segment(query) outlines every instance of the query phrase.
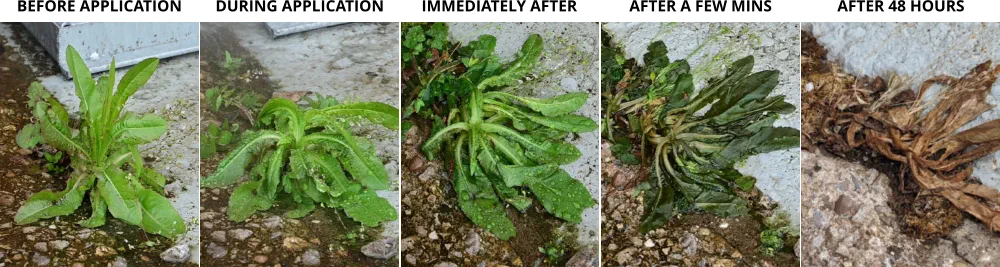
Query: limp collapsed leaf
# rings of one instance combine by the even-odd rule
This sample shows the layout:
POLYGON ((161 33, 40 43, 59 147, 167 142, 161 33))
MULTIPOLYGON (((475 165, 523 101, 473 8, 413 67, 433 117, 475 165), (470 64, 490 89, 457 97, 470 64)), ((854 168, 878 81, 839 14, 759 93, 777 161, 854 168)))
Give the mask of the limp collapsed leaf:
POLYGON ((692 211, 704 211, 720 216, 737 216, 746 214, 749 210, 747 201, 736 192, 752 190, 756 179, 739 173, 733 166, 752 155, 796 147, 799 143, 799 131, 793 128, 772 126, 779 115, 792 113, 796 108, 785 101, 784 96, 769 96, 778 83, 779 72, 771 70, 753 72, 754 58, 750 56, 738 60, 729 65, 724 75, 707 79, 707 85, 696 91, 692 70, 686 60, 670 61, 665 43, 658 41, 650 44, 643 58, 646 65, 642 68, 632 59, 625 60, 617 46, 609 38, 605 38, 602 51, 602 66, 605 70, 602 76, 603 104, 606 110, 604 138, 615 143, 614 153, 630 161, 641 161, 644 166, 650 166, 656 179, 644 194, 644 213, 639 230, 646 232, 661 227, 679 214, 692 211), (631 142, 641 149, 642 160, 631 158, 631 146, 621 144, 631 142))
POLYGON ((1000 150, 1000 120, 992 120, 964 130, 959 130, 995 106, 986 103, 986 99, 1000 72, 1000 66, 994 67, 990 60, 974 67, 963 77, 939 75, 922 82, 915 92, 906 78, 891 74, 887 80, 883 78, 856 77, 843 72, 837 64, 826 59, 826 50, 820 46, 810 34, 804 32, 803 68, 804 72, 803 86, 811 82, 814 89, 804 93, 803 106, 811 112, 804 113, 803 122, 804 135, 810 142, 804 144, 806 148, 819 148, 844 157, 857 150, 873 151, 885 159, 903 164, 901 169, 888 174, 904 182, 911 178, 919 187, 919 195, 937 195, 946 198, 956 207, 974 216, 994 231, 1000 231, 1000 190, 969 181, 973 172, 972 161, 1000 150), (935 96, 930 93, 934 86, 942 87, 935 96))
POLYGON ((543 41, 539 35, 533 34, 528 37, 513 61, 502 64, 494 53, 496 38, 485 34, 465 47, 458 48, 458 59, 451 58, 449 54, 436 54, 440 60, 453 60, 448 67, 431 67, 413 76, 422 78, 419 83, 411 83, 410 88, 425 94, 409 107, 415 112, 428 112, 423 107, 440 104, 448 108, 445 117, 433 116, 433 120, 443 122, 423 144, 422 150, 430 160, 442 155, 449 156, 454 165, 453 183, 460 208, 472 222, 504 240, 514 237, 516 232, 513 224, 506 214, 505 203, 523 212, 533 204, 528 192, 535 197, 548 212, 557 217, 573 223, 581 223, 583 210, 596 204, 586 187, 558 166, 571 163, 580 158, 582 152, 564 140, 569 134, 597 131, 597 124, 589 118, 573 114, 584 105, 588 97, 587 93, 569 93, 549 98, 538 98, 513 94, 506 89, 517 86, 533 69, 541 55, 543 41))
POLYGON ((159 60, 155 58, 145 60, 132 67, 121 80, 116 89, 114 84, 116 68, 113 59, 108 74, 102 76, 95 82, 88 67, 75 49, 71 45, 67 50, 66 60, 73 78, 76 92, 81 101, 79 131, 71 131, 67 110, 37 83, 33 83, 29 89, 29 105, 33 110, 34 123, 24 127, 18 135, 17 143, 24 148, 29 149, 42 142, 65 152, 70 156, 73 169, 65 189, 59 192, 46 190, 32 195, 18 211, 14 218, 17 224, 28 224, 42 219, 71 214, 81 205, 85 194, 89 192, 93 212, 91 217, 77 223, 85 227, 99 227, 105 223, 106 212, 110 211, 113 216, 129 224, 139 226, 147 232, 170 237, 178 236, 186 231, 184 221, 171 204, 162 194, 165 178, 154 170, 143 166, 143 160, 139 153, 138 146, 158 139, 167 131, 167 121, 155 114, 141 115, 123 110, 127 100, 150 79, 157 68, 159 60), (127 163, 130 168, 123 168, 127 163))
POLYGON ((366 139, 355 137, 347 128, 364 120, 394 130, 399 120, 397 108, 377 102, 347 103, 331 102, 329 106, 319 109, 308 109, 304 111, 295 103, 287 99, 275 98, 266 103, 258 117, 258 130, 245 132, 240 143, 220 163, 217 170, 211 175, 200 180, 203 187, 220 187, 239 183, 247 172, 249 180, 238 185, 231 195, 227 212, 229 220, 242 222, 258 211, 269 210, 280 192, 290 195, 298 207, 285 216, 296 218, 305 216, 318 205, 341 209, 351 218, 367 226, 376 226, 381 222, 395 220, 397 216, 395 209, 386 199, 377 196, 375 191, 389 189, 388 174, 375 152, 375 146, 366 139))

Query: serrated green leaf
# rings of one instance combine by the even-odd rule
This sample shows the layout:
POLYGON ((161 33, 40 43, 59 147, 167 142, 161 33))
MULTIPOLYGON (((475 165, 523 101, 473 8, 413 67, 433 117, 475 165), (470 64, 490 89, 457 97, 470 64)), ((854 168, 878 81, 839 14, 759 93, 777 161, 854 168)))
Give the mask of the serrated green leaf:
POLYGON ((152 76, 158 67, 159 62, 159 58, 150 58, 144 60, 130 68, 128 72, 124 75, 118 85, 117 90, 114 95, 114 103, 113 103, 117 110, 121 110, 128 99, 140 88, 145 85, 152 76))
POLYGON ((547 177, 539 179, 527 179, 526 182, 528 186, 548 212, 558 217, 573 223, 578 223, 582 222, 582 213, 584 209, 591 207, 596 204, 586 187, 579 181, 574 179, 565 171, 559 169, 547 177))
POLYGON ((258 195, 268 199, 275 199, 278 191, 278 187, 281 180, 284 166, 289 153, 287 145, 279 145, 277 149, 271 154, 270 158, 262 162, 262 164, 267 164, 267 167, 265 175, 258 190, 258 195))
POLYGON ((456 164, 454 187, 458 196, 459 207, 468 218, 475 224, 486 229, 502 240, 507 240, 514 236, 516 232, 512 222, 507 216, 503 206, 501 202, 495 198, 476 197, 474 193, 480 190, 470 180, 461 164, 456 164))
POLYGON ((783 127, 772 128, 768 127, 762 129, 751 136, 732 140, 713 160, 714 166, 719 169, 732 167, 734 163, 745 159, 751 155, 766 153, 772 151, 796 147, 799 147, 799 131, 793 128, 783 127))
POLYGON ((644 212, 640 226, 640 231, 644 233, 648 232, 666 224, 675 214, 675 190, 672 188, 659 186, 651 189, 644 193, 644 212))
POLYGON ((385 199, 380 197, 373 192, 367 190, 349 197, 343 201, 343 207, 346 214, 350 217, 366 226, 373 227, 382 222, 396 220, 397 216, 395 208, 385 199))
POLYGON ((524 43, 515 60, 504 66, 503 71, 496 75, 488 77, 482 80, 477 86, 480 90, 486 88, 508 86, 516 84, 533 69, 541 54, 543 46, 543 42, 540 36, 532 33, 524 43))
POLYGON ((296 208, 285 213, 284 216, 288 218, 300 218, 304 217, 310 213, 314 210, 316 206, 314 202, 310 201, 306 201, 299 203, 295 203, 297 204, 296 208))
POLYGON ((381 125, 391 130, 399 130, 399 110, 391 105, 378 102, 359 102, 355 103, 342 104, 320 110, 320 112, 326 115, 328 119, 338 119, 353 120, 357 118, 363 118, 373 123, 381 125))
POLYGON ((127 112, 115 125, 112 130, 112 134, 119 142, 131 145, 144 144, 160 138, 167 131, 167 122, 161 117, 154 114, 146 114, 141 117, 132 112, 127 112))
POLYGON ((144 185, 149 186, 153 190, 157 192, 163 192, 164 187, 166 182, 166 177, 161 174, 155 170, 146 168, 142 173, 141 180, 144 185))
POLYGON ((254 181, 241 184, 231 193, 228 204, 227 213, 229 220, 236 222, 242 222, 244 221, 257 211, 257 205, 255 205, 255 198, 259 198, 254 193, 260 186, 260 181, 254 181))
POLYGON ((146 232, 160 235, 172 238, 186 232, 184 220, 174 208, 169 200, 163 196, 153 191, 146 189, 141 189, 138 193, 138 198, 141 204, 142 216, 141 226, 146 232))
POLYGON ((73 46, 68 46, 66 50, 66 60, 68 69, 70 74, 73 79, 77 95, 81 100, 81 112, 85 112, 90 109, 86 109, 84 105, 89 103, 88 99, 93 93, 95 85, 92 74, 81 56, 73 46))
POLYGON ((130 224, 139 225, 142 223, 142 217, 143 213, 140 201, 137 195, 137 189, 132 187, 125 173, 115 168, 109 168, 99 173, 97 188, 108 207, 108 209, 114 217, 122 220, 130 224))
POLYGON ((540 113, 545 116, 558 116, 567 114, 579 110, 585 104, 589 94, 585 92, 577 92, 564 94, 549 98, 537 98, 517 96, 503 92, 495 91, 486 93, 485 97, 490 98, 495 98, 511 99, 519 101, 526 106, 535 111, 540 113))
POLYGON ((90 199, 92 206, 92 212, 91 216, 87 219, 76 222, 81 226, 89 228, 94 228, 99 227, 104 225, 106 220, 107 205, 100 197, 100 193, 96 190, 90 190, 90 199))
POLYGON ((647 52, 643 56, 643 62, 647 69, 659 69, 667 66, 670 62, 668 55, 668 50, 663 41, 656 41, 647 46, 647 52))
POLYGON ((214 156, 217 152, 217 142, 211 137, 205 134, 201 134, 200 141, 200 156, 203 160, 214 156))
POLYGON ((356 139, 342 127, 338 127, 346 149, 340 156, 340 161, 344 163, 344 167, 351 175, 353 179, 359 182, 366 187, 375 190, 385 190, 389 189, 388 180, 388 175, 375 153, 374 146, 366 140, 360 139, 356 139))
POLYGON ((81 204, 84 194, 91 186, 94 180, 93 176, 81 177, 77 175, 73 175, 67 182, 67 188, 60 192, 53 192, 49 190, 40 191, 30 196, 23 206, 19 208, 14 217, 14 221, 19 225, 31 223, 43 219, 72 214, 81 204))
POLYGON ((80 144, 75 141, 72 136, 68 125, 62 123, 58 120, 52 120, 47 111, 47 105, 36 105, 34 112, 34 116, 39 120, 38 123, 40 126, 40 132, 46 143, 60 150, 71 152, 78 151, 84 151, 80 144))
POLYGON ((239 145, 226 156, 219 164, 215 173, 210 176, 201 179, 201 186, 210 188, 229 185, 237 182, 244 173, 247 166, 250 162, 251 157, 259 152, 266 147, 273 145, 284 136, 274 131, 261 131, 259 132, 249 132, 245 133, 243 139, 239 145))
POLYGON ((537 181, 544 180, 556 172, 560 168, 556 165, 550 163, 549 165, 529 166, 499 165, 498 169, 506 186, 511 187, 524 185, 525 181, 537 181))
POLYGON ((576 161, 581 156, 581 152, 574 146, 568 143, 547 141, 539 141, 520 134, 515 131, 503 126, 487 123, 483 123, 481 126, 484 131, 502 136, 522 145, 526 152, 527 157, 539 163, 546 164, 550 163, 561 164, 566 164, 576 161))
POLYGON ((26 149, 31 149, 35 147, 38 143, 44 140, 40 134, 40 128, 38 124, 31 123, 26 125, 20 130, 15 138, 15 140, 19 147, 26 149))
POLYGON ((344 193, 353 191, 350 185, 351 184, 341 167, 340 163, 333 157, 327 154, 315 153, 309 153, 306 158, 310 163, 310 165, 315 167, 318 173, 322 174, 324 184, 328 185, 329 189, 328 194, 332 197, 337 197, 344 193))

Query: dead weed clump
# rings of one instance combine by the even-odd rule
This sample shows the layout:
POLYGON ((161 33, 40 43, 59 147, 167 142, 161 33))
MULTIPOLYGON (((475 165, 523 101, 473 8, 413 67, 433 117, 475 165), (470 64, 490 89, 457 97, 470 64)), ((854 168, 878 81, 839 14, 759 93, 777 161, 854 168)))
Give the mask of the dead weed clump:
MULTIPOLYGON (((803 32, 803 137, 810 142, 801 142, 804 148, 813 150, 820 148, 845 158, 860 155, 859 151, 867 151, 895 164, 899 169, 885 174, 899 179, 899 191, 916 188, 917 199, 910 206, 928 202, 925 197, 936 196, 942 197, 959 209, 975 217, 994 231, 1000 231, 1000 191, 977 183, 970 177, 973 172, 970 162, 1000 150, 1000 120, 993 120, 963 131, 958 130, 994 107, 986 102, 986 97, 1000 73, 1000 66, 992 67, 991 60, 980 64, 961 77, 940 75, 922 82, 917 91, 911 90, 909 78, 891 74, 886 78, 856 77, 846 73, 836 64, 826 59, 826 51, 809 33, 803 32)), ((927 230, 934 227, 905 222, 917 231, 927 230)), ((927 215, 926 207, 912 207, 908 210, 927 215)), ((930 206, 942 208, 946 205, 936 204, 930 206)), ((936 229, 943 232, 951 229, 936 229)))

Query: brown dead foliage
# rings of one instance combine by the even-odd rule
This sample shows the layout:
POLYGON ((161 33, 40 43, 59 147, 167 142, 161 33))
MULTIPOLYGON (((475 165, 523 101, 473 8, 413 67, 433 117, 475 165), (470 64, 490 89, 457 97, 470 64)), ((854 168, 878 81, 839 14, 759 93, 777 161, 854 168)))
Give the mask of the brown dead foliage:
POLYGON ((853 155, 858 150, 872 151, 889 160, 901 163, 897 176, 902 182, 908 177, 918 184, 920 196, 933 195, 944 197, 958 208, 972 215, 994 231, 1000 231, 1000 191, 971 181, 972 168, 970 162, 1000 150, 1000 120, 994 120, 963 131, 958 130, 992 108, 985 100, 1000 71, 1000 66, 993 68, 991 60, 980 64, 961 77, 940 75, 922 82, 916 92, 910 88, 911 80, 891 73, 887 78, 856 77, 846 73, 835 63, 826 59, 826 51, 809 33, 803 32, 803 137, 810 142, 803 142, 804 148, 812 150, 819 148, 841 156, 853 155), (930 93, 939 84, 938 94, 930 93))

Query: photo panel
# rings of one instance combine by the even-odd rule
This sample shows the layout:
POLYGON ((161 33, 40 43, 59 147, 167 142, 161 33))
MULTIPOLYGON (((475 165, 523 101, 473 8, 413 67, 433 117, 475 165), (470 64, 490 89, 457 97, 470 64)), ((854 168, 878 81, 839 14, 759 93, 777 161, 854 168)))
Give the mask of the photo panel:
POLYGON ((399 27, 399 23, 202 23, 201 94, 201 140, 202 262, 210 266, 228 266, 249 264, 292 266, 398 266, 399 200, 399 27))
POLYGON ((602 259, 605 266, 798 266, 797 245, 799 237, 799 91, 799 23, 604 23, 602 27, 601 72, 602 120, 602 259))
POLYGON ((598 23, 403 23, 401 52, 403 133, 403 213, 402 242, 403 266, 596 266, 599 261, 599 184, 598 180, 599 40, 598 23))

